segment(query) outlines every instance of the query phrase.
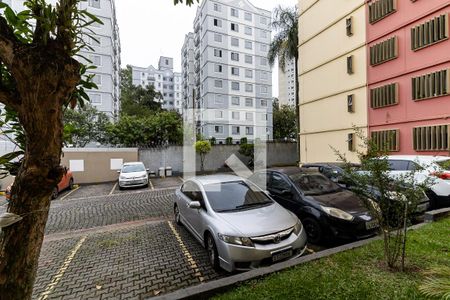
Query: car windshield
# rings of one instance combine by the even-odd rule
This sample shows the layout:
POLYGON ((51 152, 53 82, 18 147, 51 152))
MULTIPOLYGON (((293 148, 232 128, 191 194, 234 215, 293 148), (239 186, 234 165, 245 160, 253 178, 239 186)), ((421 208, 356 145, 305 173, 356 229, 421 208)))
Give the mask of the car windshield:
POLYGON ((145 167, 141 164, 137 164, 133 165, 124 165, 121 172, 124 173, 140 172, 145 171, 145 167))
POLYGON ((326 177, 320 174, 306 174, 298 173, 289 176, 295 184, 300 188, 305 195, 318 195, 336 192, 341 190, 339 186, 334 183, 326 177))
POLYGON ((242 181, 238 181, 234 182, 230 182, 213 184, 209 184, 204 186, 208 200, 213 210, 217 212, 227 212, 243 210, 255 208, 272 204, 273 202, 266 194, 253 185, 242 181))
POLYGON ((445 170, 450 171, 450 160, 442 160, 444 161, 440 161, 436 162, 441 168, 445 170))

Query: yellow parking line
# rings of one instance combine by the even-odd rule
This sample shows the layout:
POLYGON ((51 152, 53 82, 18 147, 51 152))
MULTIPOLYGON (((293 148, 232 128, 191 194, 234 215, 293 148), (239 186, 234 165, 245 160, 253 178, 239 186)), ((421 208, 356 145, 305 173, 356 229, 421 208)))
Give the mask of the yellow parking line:
POLYGON ((86 236, 83 236, 78 242, 67 257, 63 264, 60 268, 56 274, 52 279, 52 280, 45 290, 39 297, 38 299, 41 300, 47 299, 56 286, 62 278, 65 272, 78 251, 86 239, 86 236))
POLYGON ((150 179, 149 178, 149 183, 151 190, 154 190, 154 187, 150 179))
POLYGON ((79 186, 75 188, 65 195, 60 199, 62 201, 63 200, 71 194, 80 188, 80 186, 79 186))
POLYGON ((110 195, 113 193, 116 188, 117 184, 117 182, 116 182, 113 187, 109 194, 110 195))
POLYGON ((199 269, 197 264, 188 250, 184 243, 179 234, 173 225, 170 221, 167 221, 167 222, 173 233, 178 242, 180 247, 188 262, 191 268, 194 272, 194 276, 198 278, 200 282, 204 282, 204 278, 202 275, 200 270, 199 269))

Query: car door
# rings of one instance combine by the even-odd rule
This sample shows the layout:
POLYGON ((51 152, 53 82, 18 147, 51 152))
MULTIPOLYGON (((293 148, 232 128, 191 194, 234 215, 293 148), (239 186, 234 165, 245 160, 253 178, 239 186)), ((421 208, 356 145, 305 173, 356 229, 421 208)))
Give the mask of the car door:
POLYGON ((295 194, 294 196, 292 185, 287 180, 284 176, 276 172, 270 172, 270 178, 268 187, 268 191, 273 198, 280 204, 287 209, 295 212, 298 205, 295 200, 295 194))
POLYGON ((185 222, 187 227, 190 229, 192 228, 191 221, 192 216, 191 209, 187 205, 191 202, 193 197, 192 193, 194 189, 194 183, 190 181, 186 181, 183 185, 180 190, 181 192, 178 198, 179 202, 178 203, 178 208, 182 217, 183 218, 185 222))
POLYGON ((188 226, 192 233, 196 235, 202 241, 202 235, 203 215, 205 212, 205 204, 202 192, 198 184, 191 182, 187 182, 184 186, 185 193, 184 194, 186 197, 186 205, 184 205, 184 215, 188 223, 187 227, 188 226), (202 208, 198 209, 189 207, 189 203, 193 201, 197 201, 201 203, 202 208))

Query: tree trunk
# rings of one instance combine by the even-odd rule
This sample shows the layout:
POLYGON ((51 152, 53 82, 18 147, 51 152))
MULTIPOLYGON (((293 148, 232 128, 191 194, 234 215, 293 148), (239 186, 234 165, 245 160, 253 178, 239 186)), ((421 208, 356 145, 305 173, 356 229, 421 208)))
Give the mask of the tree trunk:
POLYGON ((296 125, 297 125, 296 129, 297 149, 298 153, 299 163, 299 165, 301 161, 301 157, 300 134, 300 126, 299 97, 299 89, 298 68, 298 61, 299 57, 297 55, 294 59, 294 63, 295 89, 295 100, 296 120, 296 125))
POLYGON ((26 147, 23 162, 20 168, 12 189, 11 200, 8 207, 9 212, 23 216, 23 220, 3 229, 3 235, 0 241, 0 299, 31 299, 32 292, 50 204, 50 196, 53 189, 60 180, 63 174, 63 169, 60 165, 61 152, 63 141, 62 106, 69 97, 80 80, 79 69, 79 63, 66 56, 62 57, 53 51, 43 52, 33 50, 23 55, 27 58, 19 61, 15 64, 17 68, 16 73, 27 74, 17 81, 17 86, 20 96, 20 105, 18 112, 20 122, 24 128, 26 139, 26 147))

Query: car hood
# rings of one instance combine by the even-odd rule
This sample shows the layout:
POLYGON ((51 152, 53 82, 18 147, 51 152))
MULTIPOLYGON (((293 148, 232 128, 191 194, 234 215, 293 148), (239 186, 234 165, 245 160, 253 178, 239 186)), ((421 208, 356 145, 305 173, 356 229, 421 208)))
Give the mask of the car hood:
MULTIPOLYGON (((227 223, 242 236, 247 237, 252 237, 275 233, 292 227, 296 224, 297 218, 291 213, 283 208, 279 204, 275 203, 274 204, 258 208, 240 211, 221 213, 216 213, 220 218, 227 223)), ((235 234, 233 233, 224 233, 225 234, 235 234)))
POLYGON ((309 196, 310 197, 317 202, 322 205, 330 207, 334 207, 347 212, 352 213, 365 213, 369 211, 365 207, 363 201, 352 192, 347 190, 342 190, 338 192, 321 195, 317 195, 309 196))
POLYGON ((119 175, 123 178, 130 179, 136 177, 140 177, 147 174, 146 171, 141 171, 139 172, 122 173, 119 175))

